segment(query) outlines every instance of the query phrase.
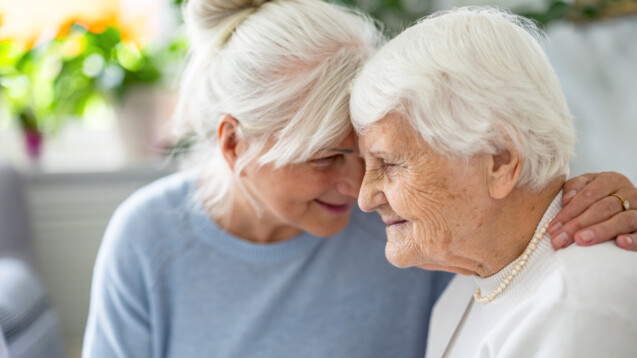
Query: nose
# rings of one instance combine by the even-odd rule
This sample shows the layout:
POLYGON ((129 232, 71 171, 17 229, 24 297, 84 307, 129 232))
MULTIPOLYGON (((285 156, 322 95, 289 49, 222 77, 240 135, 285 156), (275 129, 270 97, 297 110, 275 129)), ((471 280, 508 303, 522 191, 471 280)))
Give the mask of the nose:
POLYGON ((363 160, 357 156, 350 156, 342 167, 340 179, 336 184, 336 190, 341 194, 350 196, 355 198, 358 196, 364 173, 364 167, 363 160))
POLYGON ((358 200, 358 204, 360 209, 366 212, 371 212, 375 210, 380 206, 387 203, 386 197, 382 190, 378 190, 378 179, 373 178, 369 171, 366 171, 362 182, 359 194, 358 200))

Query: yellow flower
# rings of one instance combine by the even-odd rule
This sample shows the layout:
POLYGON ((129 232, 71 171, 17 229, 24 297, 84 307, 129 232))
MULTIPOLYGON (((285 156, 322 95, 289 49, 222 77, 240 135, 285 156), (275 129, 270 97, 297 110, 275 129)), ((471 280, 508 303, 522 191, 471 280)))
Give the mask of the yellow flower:
POLYGON ((59 39, 67 37, 73 24, 78 24, 84 27, 89 31, 98 33, 104 31, 109 25, 119 28, 123 40, 133 42, 140 46, 148 42, 148 36, 146 29, 147 18, 124 19, 127 12, 120 5, 120 0, 21 0, 19 1, 6 1, 3 9, 0 9, 0 42, 8 40, 25 47, 30 48, 40 42, 49 40, 53 38, 59 39))

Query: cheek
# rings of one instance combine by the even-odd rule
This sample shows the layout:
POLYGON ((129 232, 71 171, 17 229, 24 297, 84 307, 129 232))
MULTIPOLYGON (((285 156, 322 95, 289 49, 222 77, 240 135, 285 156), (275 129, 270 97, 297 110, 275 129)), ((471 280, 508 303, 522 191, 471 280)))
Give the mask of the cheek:
POLYGON ((339 176, 339 173, 337 169, 332 169, 328 170, 315 170, 304 176, 304 187, 302 190, 302 197, 308 200, 313 200, 317 198, 321 198, 325 193, 332 193, 337 190, 338 184, 344 182, 339 176))
POLYGON ((388 229, 388 238, 385 249, 385 254, 389 262, 398 267, 404 268, 421 265, 425 262, 429 261, 429 256, 428 249, 425 242, 421 240, 419 235, 417 234, 418 228, 413 222, 388 229))
POLYGON ((272 207, 281 214, 289 218, 293 217, 298 218, 303 215, 314 215, 319 208, 315 207, 314 200, 320 197, 329 190, 331 183, 329 176, 322 173, 302 172, 297 171, 281 177, 276 187, 264 188, 268 196, 273 203, 272 207))
POLYGON ((413 223, 413 230, 412 234, 424 253, 431 258, 439 258, 447 254, 452 248, 453 238, 453 234, 445 221, 424 220, 413 223))
POLYGON ((450 203, 444 181, 428 178, 424 175, 414 175, 404 180, 394 182, 388 200, 396 213, 403 218, 411 222, 411 233, 414 237, 414 241, 426 246, 435 245, 448 246, 452 237, 450 227, 453 223, 448 220, 454 217, 454 210, 450 203))
POLYGON ((439 216, 438 211, 444 206, 445 202, 444 193, 445 189, 439 184, 427 179, 423 176, 410 174, 410 175, 397 176, 391 180, 387 186, 386 195, 389 203, 396 213, 407 220, 416 222, 433 215, 439 216))
POLYGON ((410 183, 408 179, 397 176, 384 179, 383 191, 388 203, 392 210, 402 217, 405 218, 413 214, 412 201, 412 192, 410 183))
POLYGON ((305 203, 312 201, 320 197, 322 193, 328 190, 330 186, 329 178, 319 175, 313 175, 304 177, 297 181, 290 183, 283 188, 283 195, 292 196, 294 197, 296 202, 305 203))
POLYGON ((454 251, 452 236, 450 231, 443 228, 439 229, 431 226, 429 222, 425 224, 412 222, 399 228, 388 230, 388 240, 385 249, 385 255, 389 262, 398 267, 403 268, 417 266, 444 265, 450 255, 453 255, 454 251))

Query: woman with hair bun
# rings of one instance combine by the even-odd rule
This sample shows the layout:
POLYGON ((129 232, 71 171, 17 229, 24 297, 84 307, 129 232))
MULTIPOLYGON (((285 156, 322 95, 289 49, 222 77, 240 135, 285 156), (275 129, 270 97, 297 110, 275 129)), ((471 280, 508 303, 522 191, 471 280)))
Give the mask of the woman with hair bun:
MULTIPOLYGON (((383 40, 372 20, 350 9, 316 0, 189 0, 184 8, 192 49, 184 75, 175 122, 180 133, 192 133, 197 144, 189 161, 191 169, 164 178, 138 191, 117 210, 107 230, 96 262, 83 357, 418 357, 424 356, 430 309, 449 279, 449 274, 394 268, 384 259, 385 225, 375 216, 362 214, 355 205, 364 170, 349 118, 349 82, 383 40)), ((614 175, 595 182, 597 192, 621 186, 633 190, 627 179, 614 175)), ((596 196, 573 200, 581 210, 592 204, 596 196)), ((573 181, 570 189, 582 190, 582 181, 573 181)), ((579 209, 573 209, 563 219, 579 216, 579 209)), ((606 220, 612 213, 594 215, 606 220)))

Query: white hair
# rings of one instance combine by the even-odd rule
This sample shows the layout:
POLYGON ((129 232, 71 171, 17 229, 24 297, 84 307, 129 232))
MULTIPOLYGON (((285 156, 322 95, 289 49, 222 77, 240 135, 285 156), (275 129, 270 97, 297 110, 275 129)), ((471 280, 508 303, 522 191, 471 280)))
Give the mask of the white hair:
POLYGON ((217 218, 229 213, 233 199, 233 184, 245 165, 258 159, 260 165, 271 163, 278 167, 286 164, 305 161, 319 150, 340 143, 351 130, 349 115, 349 85, 358 70, 382 42, 382 36, 376 25, 369 17, 350 9, 316 0, 189 0, 183 10, 189 37, 192 41, 190 57, 184 73, 176 116, 177 134, 191 132, 197 145, 195 163, 201 174, 199 193, 209 211, 217 218), (217 140, 217 131, 220 119, 227 113, 239 121, 238 135, 249 142, 249 150, 235 165, 234 174, 222 156, 217 140), (267 140, 274 140, 274 145, 263 154, 267 140))
POLYGON ((559 81, 538 41, 543 35, 531 20, 491 7, 465 7, 433 14, 408 29, 391 41, 374 56, 355 79, 351 96, 351 116, 355 128, 360 134, 373 123, 393 112, 405 116, 426 142, 438 153, 452 157, 467 159, 478 153, 496 154, 504 148, 513 146, 522 155, 522 166, 519 186, 525 185, 534 190, 540 190, 553 179, 568 174, 568 161, 572 157, 575 138, 572 120, 559 81))

